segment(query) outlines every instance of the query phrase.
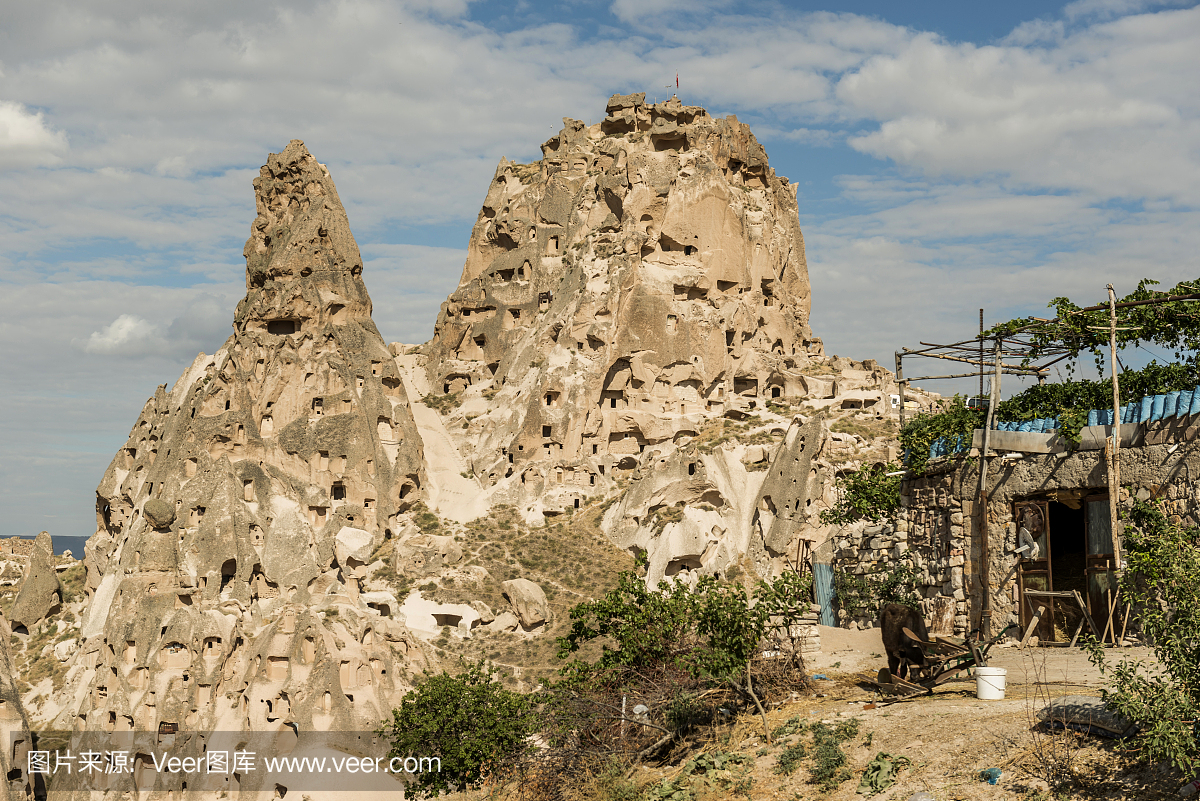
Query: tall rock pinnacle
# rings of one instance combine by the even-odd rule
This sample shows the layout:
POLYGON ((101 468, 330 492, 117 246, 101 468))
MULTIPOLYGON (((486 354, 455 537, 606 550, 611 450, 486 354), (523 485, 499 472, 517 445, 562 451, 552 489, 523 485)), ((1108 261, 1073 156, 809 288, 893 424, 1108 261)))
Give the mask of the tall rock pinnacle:
POLYGON ((422 449, 392 355, 373 323, 358 250, 329 172, 297 140, 272 156, 254 181, 258 214, 246 246, 247 294, 237 307, 233 334, 214 356, 201 354, 169 391, 163 385, 148 402, 97 489, 97 530, 85 548, 90 602, 74 664, 74 694, 64 705, 59 726, 158 731, 163 724, 201 731, 271 730, 285 724, 304 730, 371 730, 406 688, 405 674, 423 665, 405 627, 389 618, 399 601, 388 593, 361 592, 362 568, 422 493, 422 449))

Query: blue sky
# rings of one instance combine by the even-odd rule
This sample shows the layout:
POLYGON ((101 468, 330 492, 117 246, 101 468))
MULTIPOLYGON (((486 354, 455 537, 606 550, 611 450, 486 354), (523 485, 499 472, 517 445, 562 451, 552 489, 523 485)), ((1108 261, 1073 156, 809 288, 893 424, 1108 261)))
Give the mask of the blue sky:
POLYGON ((1144 275, 1171 282, 1199 275, 1200 111, 1200 10, 1189 4, 1104 0, 1051 3, 729 3, 718 0, 593 0, 552 4, 520 2, 211 2, 168 11, 151 0, 6 4, 0 37, 0 349, 4 435, 0 442, 0 534, 90 535, 95 485, 156 385, 173 382, 198 351, 214 352, 229 334, 234 305, 244 292, 242 249, 254 212, 250 182, 269 153, 300 137, 333 174, 366 261, 364 274, 385 339, 414 343, 428 339, 439 303, 457 282, 471 225, 498 159, 532 160, 566 116, 597 122, 611 93, 637 91, 667 97, 678 71, 681 100, 750 122, 778 172, 796 182, 813 288, 812 326, 832 353, 890 363, 898 346, 970 336, 982 306, 989 322, 1039 311, 1056 295, 1099 301, 1109 280, 1125 293, 1144 275))

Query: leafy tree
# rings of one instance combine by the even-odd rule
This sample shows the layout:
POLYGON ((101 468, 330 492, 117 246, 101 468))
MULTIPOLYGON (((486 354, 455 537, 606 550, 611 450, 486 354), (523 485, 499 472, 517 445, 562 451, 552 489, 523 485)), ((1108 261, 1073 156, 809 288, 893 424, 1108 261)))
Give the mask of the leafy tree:
POLYGON ((1108 678, 1108 686, 1103 692, 1106 703, 1139 725, 1140 731, 1136 743, 1142 757, 1151 762, 1167 761, 1190 776, 1200 769, 1200 744, 1193 721, 1200 717, 1200 581, 1200 531, 1171 524, 1156 506, 1136 501, 1127 519, 1124 537, 1127 565, 1119 585, 1123 600, 1131 605, 1143 635, 1151 640, 1158 665, 1152 669, 1139 660, 1125 659, 1115 664, 1107 662, 1103 649, 1093 640, 1089 655, 1108 678))
POLYGON ((752 595, 739 585, 709 576, 700 577, 694 590, 682 583, 660 582, 658 590, 650 590, 636 574, 624 571, 618 578, 618 586, 598 600, 579 604, 571 610, 572 627, 567 636, 559 639, 559 658, 566 659, 588 641, 605 640, 600 657, 594 663, 572 662, 563 671, 574 676, 594 675, 615 668, 641 668, 663 663, 678 667, 696 678, 708 678, 722 681, 741 675, 769 631, 788 629, 807 609, 811 580, 788 572, 768 583, 759 581, 752 595))
POLYGON ((427 673, 424 681, 415 689, 407 693, 379 734, 390 737, 392 746, 389 757, 435 757, 441 760, 440 771, 419 772, 416 784, 406 791, 417 797, 429 797, 441 793, 478 786, 488 770, 526 750, 526 739, 533 730, 535 719, 529 698, 505 689, 494 677, 494 669, 482 661, 465 665, 463 672, 453 677, 444 671, 437 675, 427 673))
POLYGON ((861 520, 876 522, 891 518, 899 507, 901 475, 888 476, 887 473, 897 472, 899 467, 890 463, 882 467, 869 466, 837 479, 839 499, 831 509, 822 510, 819 515, 820 522, 833 525, 842 525, 861 520))

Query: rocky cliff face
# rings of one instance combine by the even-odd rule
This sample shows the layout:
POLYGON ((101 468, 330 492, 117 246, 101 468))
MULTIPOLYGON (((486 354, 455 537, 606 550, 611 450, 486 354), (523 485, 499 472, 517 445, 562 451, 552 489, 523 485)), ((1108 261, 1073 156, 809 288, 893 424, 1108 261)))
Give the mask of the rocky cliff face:
POLYGON ((67 729, 206 732, 278 729, 292 724, 303 730, 371 731, 407 687, 406 676, 424 664, 404 624, 390 615, 400 604, 389 592, 360 592, 360 578, 405 511, 422 497, 422 448, 393 358, 373 323, 359 254, 330 174, 295 140, 280 154, 272 155, 254 183, 258 215, 246 246, 247 292, 236 311, 233 335, 214 356, 201 354, 170 390, 161 386, 145 407, 97 490, 97 529, 85 549, 90 601, 56 725, 67 729))
POLYGON ((28 755, 33 746, 29 723, 23 708, 21 696, 14 680, 16 675, 9 647, 10 625, 0 611, 0 741, 4 747, 0 749, 0 770, 5 774, 5 780, 0 786, 0 801, 15 801, 32 797, 36 786, 40 794, 45 789, 28 770, 28 755))
MULTIPOLYGON (((570 605, 602 593, 632 552, 646 552, 650 584, 671 577, 778 573, 828 536, 815 514, 832 501, 835 471, 886 459, 892 376, 876 364, 826 357, 808 325, 809 287, 793 186, 770 170, 765 153, 745 124, 672 101, 650 105, 633 95, 613 97, 600 124, 569 120, 533 165, 501 161, 474 229, 460 285, 441 308, 432 340, 418 348, 387 347, 373 324, 358 251, 329 173, 297 140, 269 160, 254 183, 258 213, 246 246, 247 291, 234 316, 234 334, 214 356, 200 355, 173 387, 157 389, 97 491, 97 530, 86 547, 88 601, 61 693, 39 710, 59 728, 207 736, 211 732, 373 731, 427 660, 463 653, 495 659, 519 682, 532 648, 551 651, 570 605)), ((177 790, 171 779, 143 772, 139 789, 177 790)), ((219 777, 203 790, 260 789, 219 777)))
POLYGON ((720 572, 757 547, 761 571, 789 548, 813 498, 820 498, 827 484, 816 460, 824 447, 825 429, 793 425, 790 404, 827 401, 848 390, 867 389, 873 417, 883 413, 887 373, 869 365, 855 381, 830 368, 809 326, 810 289, 793 185, 770 169, 765 151, 746 125, 676 100, 651 105, 639 94, 611 97, 604 121, 591 125, 568 118, 562 131, 542 146, 543 160, 526 166, 501 160, 473 230, 459 287, 442 307, 432 340, 420 350, 430 388, 443 410, 460 403, 445 427, 488 497, 519 507, 531 522, 565 512, 630 480, 636 483, 605 519, 606 530, 620 545, 651 551, 651 580, 702 566, 720 572), (723 418, 752 419, 739 427, 757 449, 699 451, 723 418), (766 474, 785 484, 757 497, 766 474))

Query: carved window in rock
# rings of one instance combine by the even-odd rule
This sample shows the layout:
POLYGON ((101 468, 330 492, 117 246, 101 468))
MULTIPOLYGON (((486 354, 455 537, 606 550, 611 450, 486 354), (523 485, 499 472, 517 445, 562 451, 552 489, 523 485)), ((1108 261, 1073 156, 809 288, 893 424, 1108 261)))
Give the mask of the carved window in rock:
POLYGON ((336 501, 345 500, 347 496, 347 491, 343 482, 334 482, 331 488, 331 498, 336 501))
POLYGON ((313 398, 311 405, 313 416, 319 417, 323 416, 324 409, 323 408, 323 398, 313 398))
POLYGON ((267 320, 267 330, 269 334, 282 336, 296 333, 300 328, 300 324, 298 320, 290 319, 267 320))

